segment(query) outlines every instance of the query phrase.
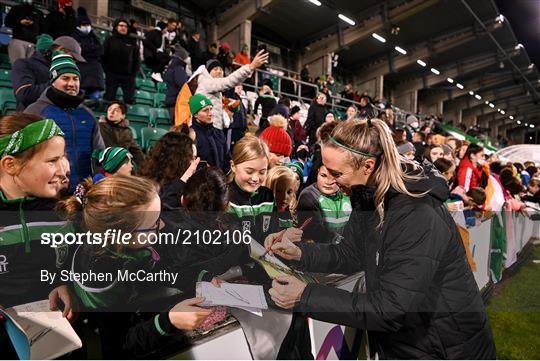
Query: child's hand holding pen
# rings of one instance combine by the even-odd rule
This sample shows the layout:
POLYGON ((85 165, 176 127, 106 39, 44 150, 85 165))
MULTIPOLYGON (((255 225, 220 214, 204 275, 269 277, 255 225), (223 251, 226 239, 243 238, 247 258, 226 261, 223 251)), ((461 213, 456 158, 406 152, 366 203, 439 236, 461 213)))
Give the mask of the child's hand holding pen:
POLYGON ((307 227, 313 218, 307 218, 299 228, 291 228, 276 234, 269 235, 265 240, 265 247, 267 251, 263 254, 263 258, 268 254, 276 254, 281 257, 288 260, 300 260, 301 256, 301 249, 293 243, 300 241, 303 231, 307 227))

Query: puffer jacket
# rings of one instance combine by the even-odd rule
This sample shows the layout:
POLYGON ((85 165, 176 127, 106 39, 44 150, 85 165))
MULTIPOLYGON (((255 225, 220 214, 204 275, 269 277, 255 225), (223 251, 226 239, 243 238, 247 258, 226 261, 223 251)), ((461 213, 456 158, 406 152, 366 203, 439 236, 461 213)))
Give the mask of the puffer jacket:
POLYGON ((141 167, 145 159, 145 155, 140 147, 133 138, 133 133, 129 127, 129 123, 126 118, 125 120, 117 124, 107 120, 100 121, 99 123, 100 131, 106 147, 113 147, 115 146, 122 147, 128 150, 134 157, 135 162, 138 168, 141 167))
POLYGON ((367 293, 353 293, 320 284, 308 284, 297 307, 312 317, 323 321, 351 326, 368 331, 370 349, 382 359, 496 359, 496 354, 491 330, 482 299, 473 275, 467 263, 465 252, 458 230, 451 216, 443 205, 448 193, 446 183, 442 177, 431 168, 425 167, 425 177, 418 181, 406 183, 408 190, 414 193, 429 192, 421 197, 408 196, 391 189, 385 197, 385 219, 381 229, 376 229, 380 219, 374 210, 372 189, 362 186, 353 187, 352 200, 354 210, 344 234, 344 240, 338 245, 302 244, 302 260, 299 266, 308 270, 333 273, 350 273, 365 270, 367 293))
POLYGON ((91 110, 82 105, 82 97, 78 97, 70 96, 49 86, 43 93, 37 101, 26 108, 25 112, 34 114, 49 118, 54 120, 65 134, 66 151, 70 164, 71 173, 70 180, 70 190, 73 191, 76 185, 87 177, 92 176, 91 161, 91 155, 94 149, 101 149, 105 148, 98 124, 91 110))
POLYGON ((244 82, 247 78, 251 76, 252 72, 249 65, 244 65, 226 77, 222 78, 213 78, 206 69, 203 70, 198 79, 198 85, 196 93, 205 95, 210 99, 213 105, 213 110, 212 121, 215 128, 224 129, 223 118, 223 107, 222 92, 244 82))

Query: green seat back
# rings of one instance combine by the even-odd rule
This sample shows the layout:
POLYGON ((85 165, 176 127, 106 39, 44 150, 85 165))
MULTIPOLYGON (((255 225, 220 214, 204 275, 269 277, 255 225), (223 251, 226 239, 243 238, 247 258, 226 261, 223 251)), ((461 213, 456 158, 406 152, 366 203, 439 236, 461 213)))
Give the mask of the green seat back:
POLYGON ((167 130, 159 128, 143 128, 141 131, 142 144, 142 148, 146 151, 165 134, 167 133, 167 130))

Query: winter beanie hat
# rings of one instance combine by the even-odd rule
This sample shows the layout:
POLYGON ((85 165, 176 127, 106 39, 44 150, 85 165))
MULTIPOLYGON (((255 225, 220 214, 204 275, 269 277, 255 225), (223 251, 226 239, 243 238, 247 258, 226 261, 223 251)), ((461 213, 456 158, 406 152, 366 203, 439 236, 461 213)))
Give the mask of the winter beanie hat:
POLYGON ((202 109, 207 106, 211 106, 213 105, 209 98, 202 94, 196 94, 192 96, 191 96, 189 100, 189 105, 191 114, 194 115, 200 111, 202 109))
POLYGON ((38 36, 37 35, 36 49, 37 51, 42 52, 46 51, 47 50, 53 45, 54 41, 54 39, 48 34, 42 34, 38 36))
POLYGON ((221 67, 223 70, 223 67, 220 61, 216 59, 211 59, 207 61, 206 66, 207 71, 210 73, 212 69, 216 68, 217 67, 221 67))
POLYGON ((78 7, 77 12, 77 22, 78 26, 80 26, 84 24, 87 25, 91 25, 92 23, 90 18, 87 13, 87 10, 83 7, 78 7))
POLYGON ((292 149, 292 142, 291 138, 287 132, 283 128, 274 126, 268 126, 260 135, 260 139, 264 141, 268 145, 270 152, 288 157, 290 156, 292 149))
POLYGON ((406 119, 407 126, 408 124, 409 126, 416 122, 418 122, 418 118, 413 115, 409 115, 406 119))
POLYGON ((60 51, 55 51, 53 54, 49 74, 52 83, 60 76, 67 73, 74 74, 78 75, 80 78, 80 72, 74 60, 70 55, 60 51))
POLYGON ((414 151, 415 151, 415 148, 413 144, 409 142, 405 142, 397 147, 398 153, 401 155, 403 155, 409 152, 414 151))
POLYGON ((302 111, 301 110, 299 106, 296 105, 292 107, 290 111, 290 117, 291 117, 298 112, 302 111))
POLYGON ((92 157, 96 160, 98 164, 105 172, 113 174, 124 164, 133 159, 132 155, 127 149, 120 147, 108 147, 102 150, 96 149, 93 154, 92 157))
POLYGON ((292 170, 298 175, 301 182, 302 183, 303 183, 304 175, 304 169, 302 163, 301 163, 298 161, 294 161, 294 162, 286 164, 287 167, 292 170))

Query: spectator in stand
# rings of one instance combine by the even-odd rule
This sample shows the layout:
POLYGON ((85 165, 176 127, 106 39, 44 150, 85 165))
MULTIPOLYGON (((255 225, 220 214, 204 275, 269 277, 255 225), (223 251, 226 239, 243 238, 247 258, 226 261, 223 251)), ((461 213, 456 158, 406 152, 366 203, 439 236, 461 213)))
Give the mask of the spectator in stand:
POLYGON ((129 34, 137 37, 136 43, 139 50, 139 57, 140 61, 144 60, 144 48, 143 43, 144 33, 141 29, 140 25, 138 21, 134 19, 130 19, 129 22, 129 34))
POLYGON ((35 49, 36 37, 44 31, 44 20, 43 13, 34 6, 31 0, 24 0, 22 4, 13 6, 5 18, 5 26, 12 28, 12 38, 8 45, 8 51, 10 63, 14 64, 16 60, 28 58, 34 53, 35 49))
POLYGON ((73 0, 56 0, 56 6, 53 7, 45 19, 45 32, 52 36, 55 39, 61 36, 72 36, 77 25, 77 19, 75 10, 73 8, 73 0))
POLYGON ((485 161, 484 158, 484 149, 476 144, 470 144, 459 166, 457 176, 457 185, 462 186, 466 192, 475 187, 481 187, 482 177, 482 167, 485 161))
POLYGON ((38 38, 36 46, 36 51, 29 59, 19 59, 13 66, 11 73, 12 84, 17 102, 16 107, 17 111, 22 111, 28 106, 38 100, 38 99, 45 89, 50 86, 49 70, 51 63, 51 56, 54 51, 60 49, 74 57, 76 61, 81 63, 86 61, 81 55, 81 48, 78 42, 74 39, 67 36, 63 36, 52 41, 52 37, 46 34, 42 34, 38 38))
POLYGON ((414 160, 416 152, 413 144, 407 141, 403 140, 396 142, 396 146, 400 155, 404 157, 409 160, 414 160))
POLYGON ((167 18, 167 24, 165 30, 164 36, 165 42, 165 47, 164 49, 167 54, 171 51, 175 44, 179 43, 183 47, 185 48, 186 43, 179 34, 179 31, 182 26, 182 24, 178 22, 175 18, 167 18))
POLYGON ((531 178, 527 186, 527 192, 522 198, 523 201, 528 202, 535 203, 540 206, 540 179, 536 178, 531 178))
POLYGON ((425 137, 424 133, 419 132, 415 132, 413 135, 412 142, 416 150, 415 160, 419 162, 420 163, 422 163, 426 145, 425 142, 425 137))
POLYGON ((228 144, 230 144, 229 149, 232 149, 234 145, 243 137, 248 129, 248 124, 247 111, 242 100, 243 92, 243 87, 241 84, 234 87, 234 92, 230 92, 229 97, 231 99, 240 100, 239 107, 237 111, 233 113, 232 123, 229 128, 228 144))
POLYGON ((188 40, 186 49, 190 55, 192 66, 192 70, 194 71, 199 68, 199 66, 204 64, 202 57, 203 57, 202 50, 200 46, 200 37, 201 35, 199 31, 195 31, 192 35, 188 40))
POLYGON ((428 145, 425 150, 424 155, 424 159, 428 160, 429 162, 434 163, 437 159, 442 158, 443 158, 444 154, 443 148, 441 146, 437 145, 428 145))
POLYGON ((270 151, 269 169, 270 169, 276 166, 281 166, 288 161, 284 158, 289 158, 292 152, 292 140, 290 136, 286 131, 288 123, 288 121, 282 116, 278 114, 270 117, 269 120, 269 126, 260 134, 259 138, 267 144, 270 151))
POLYGON ((129 36, 128 29, 129 29, 128 22, 124 19, 118 19, 114 22, 112 35, 107 38, 104 43, 104 47, 103 64, 106 76, 106 91, 103 99, 110 101, 116 99, 117 88, 121 87, 123 92, 123 99, 126 104, 134 104, 135 84, 135 78, 139 70, 140 61, 139 54, 139 50, 137 46, 137 40, 133 37, 129 36))
POLYGON ((103 54, 103 47, 100 40, 92 29, 91 21, 84 7, 77 8, 78 17, 77 19, 78 25, 72 37, 78 41, 81 47, 82 54, 86 61, 78 65, 81 72, 81 89, 84 93, 86 98, 97 100, 101 97, 101 93, 104 89, 104 73, 101 61, 103 54))
POLYGON ((232 72, 233 68, 232 66, 234 58, 234 55, 231 50, 228 42, 225 42, 220 45, 219 52, 218 51, 217 59, 222 65, 224 71, 224 75, 226 76, 230 74, 232 72))
POLYGON ((205 69, 203 69, 198 79, 197 94, 203 94, 211 100, 213 105, 213 117, 212 121, 215 128, 220 129, 224 129, 223 118, 223 107, 222 92, 235 86, 242 83, 245 80, 258 68, 265 64, 268 59, 268 53, 259 52, 249 65, 245 65, 235 71, 228 76, 223 78, 223 68, 219 61, 213 59, 208 62, 205 69))
POLYGON ((530 163, 526 162, 525 164, 526 168, 525 171, 530 175, 530 179, 535 178, 535 177, 538 178, 538 168, 532 162, 532 166, 530 163))
POLYGON ((406 133, 404 129, 396 129, 393 133, 393 138, 395 143, 406 141, 407 141, 406 133))
POLYGON ((345 85, 344 89, 340 94, 340 95, 342 99, 340 103, 341 106, 349 106, 353 100, 354 98, 353 87, 351 83, 345 85))
POLYGON ((91 155, 94 149, 101 149, 105 148, 103 140, 95 117, 91 110, 82 105, 84 97, 80 92, 80 72, 71 56, 60 51, 55 51, 51 63, 50 74, 51 86, 46 89, 37 101, 26 108, 25 112, 34 114, 53 119, 65 134, 66 150, 67 156, 70 162, 71 173, 70 182, 70 190, 73 191, 79 182, 92 175, 91 164, 91 155))
POLYGON ((206 51, 202 53, 201 64, 201 65, 205 65, 206 64, 212 59, 216 59, 219 52, 219 48, 217 44, 216 43, 212 43, 208 45, 208 47, 206 51))
POLYGON ((296 85, 291 79, 294 75, 289 72, 288 74, 287 72, 287 78, 285 78, 281 79, 281 93, 287 96, 292 99, 296 99, 297 92, 296 89, 296 85))
POLYGON ((325 118, 325 123, 330 123, 336 121, 334 113, 331 111, 330 111, 326 113, 325 118))
POLYGON ((166 40, 165 35, 167 31, 167 24, 161 21, 159 21, 154 29, 147 33, 143 42, 144 50, 144 63, 151 69, 152 73, 151 78, 158 82, 163 82, 162 73, 169 62, 170 58, 166 51, 166 40))
POLYGON ((444 176, 447 181, 449 185, 449 188, 452 189, 453 187, 453 183, 455 178, 456 166, 453 161, 443 158, 438 158, 434 163, 435 166, 440 173, 444 176))
POLYGON ((346 114, 346 118, 343 120, 351 120, 356 118, 358 113, 358 111, 355 105, 351 105, 347 107, 346 114))
POLYGON ((186 67, 190 62, 190 58, 188 52, 180 44, 176 44, 174 48, 174 52, 163 78, 167 86, 165 106, 169 111, 171 119, 174 119, 176 100, 182 87, 188 80, 188 76, 186 71, 186 67))
POLYGON ((188 80, 182 87, 176 99, 175 110, 174 122, 175 126, 183 125, 184 124, 191 125, 191 114, 189 108, 189 100, 196 91, 198 86, 198 80, 200 75, 205 68, 204 66, 200 66, 191 76, 188 80))
POLYGON ((406 124, 405 129, 407 133, 407 140, 412 141, 413 141, 414 144, 414 140, 412 139, 413 133, 417 132, 419 127, 419 123, 418 118, 413 115, 409 115, 406 119, 406 124))
POLYGON ((529 173, 526 170, 524 166, 520 163, 517 162, 513 164, 516 168, 519 176, 521 180, 523 185, 526 186, 528 183, 531 177, 529 173))
POLYGON ((288 132, 291 137, 293 141, 294 149, 297 149, 301 145, 305 143, 307 136, 303 126, 300 121, 301 115, 300 106, 293 106, 291 109, 289 119, 288 128, 288 132))
POLYGON ((454 156, 452 148, 449 145, 445 144, 440 144, 440 146, 443 150, 443 157, 448 160, 453 161, 454 161, 454 156))
POLYGON ((107 109, 107 114, 105 119, 100 119, 99 124, 101 134, 106 147, 121 147, 126 149, 133 155, 136 166, 141 167, 145 159, 144 154, 139 145, 135 141, 129 125, 129 121, 126 119, 127 107, 123 102, 116 100, 110 103, 107 109))
POLYGON ((395 116, 392 107, 389 105, 387 105, 381 115, 381 120, 382 120, 388 125, 391 130, 395 130, 395 116))
POLYGON ((325 122, 325 118, 328 111, 326 105, 327 98, 325 94, 319 93, 314 103, 310 106, 305 124, 304 124, 306 132, 309 138, 309 145, 310 147, 315 143, 316 139, 316 132, 319 127, 325 122))
POLYGON ((309 65, 305 64, 300 73, 300 77, 302 81, 312 83, 312 80, 309 79, 311 79, 309 69, 309 65))
POLYGON ((212 102, 209 98, 202 94, 194 94, 189 101, 190 111, 193 116, 191 127, 195 130, 196 136, 196 141, 197 153, 201 160, 206 162, 210 165, 221 169, 227 172, 229 167, 229 156, 227 148, 226 141, 223 131, 217 128, 213 125, 213 107, 212 102))
POLYGON ((259 93, 259 97, 255 100, 255 104, 253 107, 254 114, 258 114, 259 106, 261 106, 261 117, 259 121, 259 127, 258 134, 259 134, 268 127, 268 118, 272 113, 277 104, 276 98, 274 95, 272 80, 266 79, 259 93))
POLYGON ((290 115, 290 109, 291 103, 290 98, 286 97, 287 96, 282 96, 277 103, 270 113, 270 115, 280 114, 281 115, 286 119, 288 119, 290 115))
POLYGON ((329 75, 327 78, 326 86, 328 89, 331 95, 335 96, 338 94, 337 89, 337 85, 334 78, 333 77, 329 75))
POLYGON ((237 53, 234 59, 234 62, 241 65, 246 65, 250 63, 251 62, 249 52, 249 47, 247 44, 243 44, 240 52, 237 53))
POLYGON ((425 142, 427 146, 436 144, 435 143, 435 138, 436 134, 434 133, 430 133, 426 134, 426 138, 425 142))

